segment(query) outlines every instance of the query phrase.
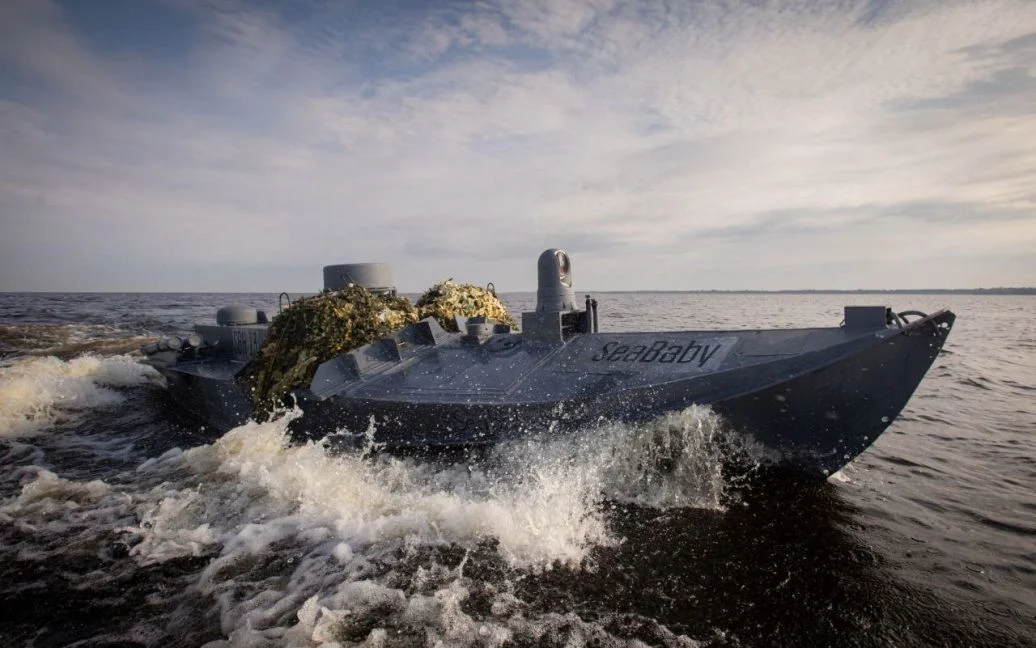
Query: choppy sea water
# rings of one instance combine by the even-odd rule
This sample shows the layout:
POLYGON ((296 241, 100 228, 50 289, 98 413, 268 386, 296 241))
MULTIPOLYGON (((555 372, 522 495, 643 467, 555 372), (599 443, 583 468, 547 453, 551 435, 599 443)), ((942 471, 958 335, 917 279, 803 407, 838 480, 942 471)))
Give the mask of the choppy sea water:
MULTIPOLYGON (((707 408, 694 408, 640 428, 616 426, 602 434, 503 446, 476 462, 328 453, 319 444, 291 445, 283 422, 244 425, 213 441, 173 416, 159 379, 132 351, 154 336, 187 331, 193 322, 213 319, 216 307, 241 302, 277 311, 275 295, 0 294, 0 645, 7 646, 520 646, 649 645, 672 646, 1036 646, 1036 298, 958 295, 726 295, 600 294, 603 330, 739 328, 836 325, 844 303, 888 303, 898 310, 951 308, 959 317, 945 349, 903 413, 870 450, 824 484, 810 487, 773 481, 725 483, 714 438, 729 431, 707 408), (661 431, 676 436, 683 454, 659 463, 653 444, 661 431)), ((530 306, 532 295, 510 295, 513 311, 530 306)))

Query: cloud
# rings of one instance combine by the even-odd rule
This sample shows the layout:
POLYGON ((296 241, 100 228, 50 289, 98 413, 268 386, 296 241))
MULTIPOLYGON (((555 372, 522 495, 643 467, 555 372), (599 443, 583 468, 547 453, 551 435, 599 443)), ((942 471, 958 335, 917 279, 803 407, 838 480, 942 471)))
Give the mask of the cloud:
POLYGON ((263 5, 225 1, 171 0, 156 6, 138 2, 122 18, 144 34, 179 15, 185 27, 174 56, 139 43, 103 47, 91 28, 57 3, 17 1, 0 8, 0 57, 6 70, 0 102, 0 224, 8 234, 0 245, 0 289, 118 289, 301 290, 318 287, 320 265, 355 260, 391 260, 401 289, 420 290, 434 277, 491 278, 503 289, 532 288, 536 255, 545 247, 568 245, 587 288, 656 288, 823 287, 834 265, 844 286, 905 286, 912 273, 974 285, 1036 284, 1036 219, 1036 117, 1026 108, 1036 102, 1036 5, 1027 2, 785 3, 516 2, 438 3, 413 9, 311 0, 263 5), (287 286, 285 279, 311 263, 312 282, 287 286), (898 272, 875 273, 874 260, 894 261, 898 272), (88 272, 50 271, 72 260, 88 272), (210 276, 182 270, 193 266, 214 268, 210 276), (976 271, 961 275, 962 258, 976 271))

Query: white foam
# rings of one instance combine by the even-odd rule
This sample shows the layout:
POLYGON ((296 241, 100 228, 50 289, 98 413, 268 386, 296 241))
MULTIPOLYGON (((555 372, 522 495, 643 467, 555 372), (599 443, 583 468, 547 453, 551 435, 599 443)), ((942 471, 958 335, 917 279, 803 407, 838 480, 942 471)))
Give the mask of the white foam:
POLYGON ((83 410, 113 405, 122 401, 123 396, 110 387, 128 387, 159 380, 159 376, 155 370, 127 356, 100 357, 82 356, 66 361, 51 357, 38 357, 21 359, 8 366, 0 367, 0 437, 26 437, 36 435, 60 423, 75 420, 83 410))
POLYGON ((605 428, 602 441, 588 459, 603 469, 603 483, 609 498, 619 501, 657 509, 690 508, 722 509, 725 486, 722 470, 724 430, 720 418, 707 407, 693 406, 681 411, 664 415, 646 423, 634 426, 613 424, 605 428))
POLYGON ((143 562, 160 562, 177 556, 198 555, 218 545, 228 564, 245 555, 261 555, 273 544, 295 539, 310 544, 333 540, 326 553, 344 566, 373 544, 399 542, 418 547, 455 543, 470 546, 492 539, 500 555, 511 567, 540 569, 558 562, 577 567, 593 547, 617 543, 607 528, 605 498, 659 508, 688 506, 719 508, 723 492, 718 446, 713 442, 719 428, 717 418, 706 408, 693 408, 640 427, 613 425, 559 439, 527 441, 501 445, 486 461, 471 465, 446 466, 385 456, 374 459, 357 453, 333 454, 319 444, 290 444, 285 430, 290 417, 267 423, 250 422, 233 430, 213 444, 185 451, 173 450, 142 465, 137 472, 166 478, 137 502, 139 544, 133 550, 143 562))
MULTIPOLYGON (((133 550, 134 554, 148 556, 147 562, 161 562, 175 557, 202 555, 206 549, 219 541, 219 535, 208 522, 198 524, 196 520, 201 519, 208 504, 203 496, 195 490, 173 492, 140 509, 139 517, 140 521, 139 528, 146 530, 142 535, 142 540, 133 550)), ((152 495, 159 496, 163 486, 152 490, 152 495)))
POLYGON ((109 493, 109 486, 101 480, 94 480, 87 482, 76 482, 61 478, 51 471, 33 466, 30 470, 35 474, 35 478, 24 484, 20 494, 0 507, 3 513, 14 516, 24 516, 32 514, 44 514, 59 513, 66 510, 79 508, 84 505, 96 503, 109 493))
POLYGON ((715 446, 716 420, 707 410, 694 408, 641 426, 610 425, 566 437, 505 443, 475 465, 453 465, 351 452, 336 454, 315 443, 299 445, 288 442, 287 423, 297 412, 277 421, 241 425, 213 444, 184 451, 174 450, 142 464, 128 481, 77 483, 41 469, 27 475, 20 495, 2 504, 0 517, 25 527, 76 534, 75 543, 108 547, 113 533, 130 547, 129 559, 142 566, 193 556, 212 556, 189 590, 217 604, 225 640, 212 646, 393 644, 400 633, 413 633, 413 643, 498 646, 509 642, 536 643, 545 637, 575 644, 613 639, 601 626, 568 614, 535 612, 515 596, 506 579, 566 565, 576 571, 593 566, 593 550, 621 542, 608 528, 609 499, 619 499, 650 506, 717 506, 722 489, 715 446), (486 559, 503 568, 504 580, 481 581, 486 559), (480 601, 476 613, 471 606, 473 595, 480 601))
MULTIPOLYGON (((291 445, 285 436, 284 421, 272 423, 248 423, 229 432, 216 443, 186 452, 185 459, 202 471, 211 470, 244 486, 261 487, 281 515, 290 515, 301 525, 323 525, 333 530, 335 536, 353 548, 400 539, 421 544, 439 544, 496 538, 501 553, 515 567, 554 562, 578 564, 589 547, 612 541, 596 508, 601 493, 597 475, 570 464, 545 457, 535 465, 528 465, 529 457, 522 457, 528 471, 509 466, 498 475, 487 474, 484 467, 438 467, 421 462, 390 457, 372 459, 356 454, 331 454, 320 444, 291 445)), ((271 538, 236 537, 230 541, 251 552, 262 550, 262 545, 281 539, 281 532, 265 528, 271 538)))
MULTIPOLYGON (((81 482, 62 478, 52 472, 37 466, 21 468, 23 485, 19 495, 0 502, 0 522, 34 537, 61 536, 71 533, 77 536, 98 537, 111 529, 126 512, 126 502, 104 482, 100 480, 81 482)), ((60 552, 66 549, 65 543, 49 543, 45 542, 23 544, 18 549, 18 554, 23 558, 45 559, 48 554, 60 552)))
POLYGON ((840 469, 828 477, 828 482, 839 484, 850 484, 854 483, 853 475, 856 474, 856 469, 854 464, 850 463, 840 469))

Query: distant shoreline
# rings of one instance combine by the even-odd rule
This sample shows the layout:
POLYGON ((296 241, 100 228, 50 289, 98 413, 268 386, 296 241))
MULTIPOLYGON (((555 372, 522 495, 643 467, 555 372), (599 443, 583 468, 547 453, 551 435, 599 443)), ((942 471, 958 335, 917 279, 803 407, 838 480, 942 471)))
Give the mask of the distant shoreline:
POLYGON ((709 290, 705 289, 693 290, 639 290, 617 291, 613 290, 603 291, 576 291, 581 292, 604 294, 611 293, 686 294, 833 294, 948 294, 975 295, 1036 295, 1036 288, 1032 287, 1018 288, 937 289, 800 289, 778 290, 709 290))

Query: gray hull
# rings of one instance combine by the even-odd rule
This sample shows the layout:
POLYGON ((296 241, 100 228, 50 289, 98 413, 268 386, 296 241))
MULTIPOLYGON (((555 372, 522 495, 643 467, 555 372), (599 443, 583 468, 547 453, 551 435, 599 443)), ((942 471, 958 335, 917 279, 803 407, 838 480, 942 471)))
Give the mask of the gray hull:
MULTIPOLYGON (((422 321, 393 336, 321 364, 309 388, 294 392, 304 414, 293 423, 299 433, 318 438, 331 434, 360 443, 371 428, 375 441, 390 449, 417 449, 490 444, 527 435, 557 434, 594 427, 605 421, 641 422, 697 404, 709 405, 723 416, 735 433, 742 434, 784 466, 807 475, 824 476, 838 470, 871 444, 901 411, 941 349, 955 316, 944 310, 902 326, 869 321, 833 328, 785 330, 702 331, 646 333, 578 333, 564 335, 534 318, 524 323, 525 335, 506 333, 476 337, 444 333, 433 320, 422 321)), ((220 431, 246 422, 251 412, 242 373, 246 359, 209 358, 156 365, 169 379, 171 393, 180 407, 220 431)))

